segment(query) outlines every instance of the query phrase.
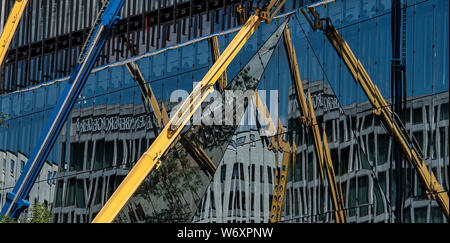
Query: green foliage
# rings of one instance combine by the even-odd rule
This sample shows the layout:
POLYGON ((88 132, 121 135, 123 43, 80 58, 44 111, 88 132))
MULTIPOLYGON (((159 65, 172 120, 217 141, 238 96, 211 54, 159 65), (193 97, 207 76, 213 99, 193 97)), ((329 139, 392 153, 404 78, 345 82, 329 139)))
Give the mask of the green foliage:
POLYGON ((49 210, 45 204, 41 204, 37 203, 30 209, 31 213, 31 215, 28 222, 31 223, 50 223, 52 219, 50 210, 49 210))
POLYGON ((6 114, 5 114, 1 112, 0 113, 0 126, 7 127, 5 120, 6 120, 6 114))
POLYGON ((16 220, 10 218, 3 215, 1 215, 0 218, 0 223, 17 223, 17 221, 14 221, 16 220))
POLYGON ((188 220, 190 213, 186 212, 189 210, 189 206, 186 200, 186 196, 190 194, 196 198, 201 197, 196 193, 202 183, 200 173, 198 167, 193 164, 196 162, 189 161, 185 152, 178 151, 175 153, 171 153, 164 158, 160 167, 152 172, 151 176, 146 179, 137 190, 136 194, 141 196, 150 202, 155 201, 155 197, 163 200, 167 207, 168 208, 159 212, 155 211, 153 216, 155 216, 157 222, 167 222, 171 220, 182 221, 188 220))

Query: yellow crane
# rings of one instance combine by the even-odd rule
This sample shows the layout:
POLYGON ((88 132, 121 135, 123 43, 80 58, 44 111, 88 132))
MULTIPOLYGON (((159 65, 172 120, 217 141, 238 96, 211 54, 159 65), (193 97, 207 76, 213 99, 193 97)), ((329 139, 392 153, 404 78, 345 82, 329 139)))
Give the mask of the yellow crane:
MULTIPOLYGON (((158 129, 154 130, 162 129, 169 121, 169 117, 163 103, 160 108, 152 89, 150 82, 147 83, 140 70, 137 64, 136 64, 132 58, 131 62, 126 63, 125 67, 126 66, 131 76, 138 84, 141 90, 142 99, 147 113, 151 113, 150 106, 156 118, 158 129)), ((204 171, 212 176, 215 172, 216 168, 214 164, 209 157, 204 151, 200 145, 195 146, 194 144, 183 136, 179 136, 179 139, 172 144, 176 144, 179 140, 188 153, 189 153, 204 171)), ((132 57, 138 55, 138 52, 128 40, 125 36, 122 36, 123 43, 127 46, 132 57)), ((217 38, 216 35, 210 39, 215 39, 217 45, 212 45, 215 52, 220 54, 217 38)), ((224 90, 222 88, 221 92, 224 90)), ((226 80, 225 85, 226 87, 226 80)))
POLYGON ((107 223, 112 222, 123 207, 131 197, 150 172, 154 169, 159 167, 162 157, 167 151, 176 139, 185 125, 190 119, 201 104, 214 89, 214 85, 224 72, 228 66, 257 28, 262 21, 269 23, 284 4, 286 0, 272 0, 267 7, 261 9, 257 9, 254 14, 248 20, 218 59, 210 69, 198 85, 194 88, 192 92, 182 104, 149 148, 138 161, 101 210, 93 220, 94 223, 107 223))
POLYGON ((268 149, 274 151, 276 156, 275 161, 274 185, 272 201, 270 212, 269 222, 274 223, 280 222, 284 203, 285 199, 286 187, 290 162, 295 161, 296 145, 294 141, 292 148, 290 145, 290 143, 283 138, 285 134, 283 126, 280 120, 278 120, 278 129, 277 136, 272 136, 268 149), (279 151, 283 153, 283 155, 281 167, 278 166, 278 153, 279 151))
MULTIPOLYGON (((313 109, 307 106, 305 97, 303 91, 303 87, 298 68, 297 58, 295 52, 292 42, 288 25, 287 25, 284 31, 284 38, 286 49, 288 53, 289 65, 296 89, 298 101, 303 115, 301 119, 303 124, 307 126, 313 125, 313 134, 315 141, 315 149, 318 159, 323 183, 323 168, 325 167, 327 172, 327 177, 330 185, 330 189, 335 209, 335 216, 336 222, 341 223, 347 222, 347 218, 344 209, 344 204, 341 189, 337 187, 335 176, 327 141, 324 132, 324 148, 321 147, 322 142, 313 109), (325 159, 325 166, 323 164, 325 159)), ((272 203, 271 205, 269 221, 273 223, 281 222, 281 216, 285 199, 287 179, 290 163, 295 161, 296 149, 295 141, 291 147, 288 141, 284 141, 284 128, 279 120, 278 125, 277 139, 272 135, 268 149, 276 153, 276 157, 272 203), (282 152, 283 154, 281 167, 278 166, 278 152, 282 152)), ((245 17, 245 10, 240 4, 237 8, 239 23, 243 24, 245 17)), ((259 97, 255 95, 256 105, 259 111, 264 111, 268 114, 267 108, 260 101, 259 97)), ((267 120, 270 129, 276 129, 271 118, 266 119, 260 115, 260 119, 267 120)), ((326 4, 330 1, 323 1, 314 5, 326 4)), ((308 103, 312 104, 311 99, 308 103)))
POLYGON ((10 44, 13 38, 15 32, 22 16, 25 8, 28 2, 28 0, 16 0, 10 13, 3 29, 3 31, 0 36, 0 68, 2 64, 8 50, 10 44))
POLYGON ((308 22, 314 30, 319 30, 323 31, 329 41, 334 48, 338 55, 345 63, 356 83, 359 83, 364 91, 373 107, 373 113, 381 119, 387 131, 401 149, 404 157, 415 169, 426 188, 428 198, 436 200, 442 209, 443 213, 449 218, 449 198, 447 193, 442 187, 432 172, 428 170, 426 163, 424 162, 423 153, 415 138, 409 134, 401 120, 395 112, 392 112, 376 85, 372 81, 367 72, 361 63, 356 57, 343 37, 332 24, 330 18, 321 18, 314 8, 308 8, 301 10, 308 22), (310 19, 308 13, 312 16, 313 20, 310 19))
MULTIPOLYGON (((289 28, 287 26, 284 32, 284 41, 288 56, 290 72, 295 85, 295 89, 297 96, 297 100, 299 104, 302 115, 300 119, 306 128, 311 127, 312 133, 314 140, 314 146, 319 166, 322 183, 324 183, 324 170, 325 170, 334 207, 335 219, 337 223, 346 223, 347 219, 342 193, 342 189, 338 187, 332 162, 326 137, 325 131, 323 131, 323 145, 319 128, 312 104, 310 93, 308 89, 308 103, 307 105, 303 86, 298 66, 296 53, 292 41, 289 28)), ((280 216, 281 212, 278 212, 279 216, 272 220, 280 220, 280 216)), ((284 192, 281 199, 279 200, 284 200, 284 192)), ((276 209, 272 207, 272 213, 276 209)), ((285 188, 285 183, 281 186, 285 188)), ((307 128, 305 132, 309 132, 307 128)))

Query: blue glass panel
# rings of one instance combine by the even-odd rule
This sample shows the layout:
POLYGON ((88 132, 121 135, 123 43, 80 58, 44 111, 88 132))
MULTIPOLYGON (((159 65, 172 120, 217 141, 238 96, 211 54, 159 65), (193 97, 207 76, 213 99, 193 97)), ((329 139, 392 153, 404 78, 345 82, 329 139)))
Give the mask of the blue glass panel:
POLYGON ((106 105, 108 102, 109 95, 107 94, 101 95, 101 94, 92 99, 93 101, 93 103, 96 107, 102 105, 106 105))
POLYGON ((413 88, 414 96, 432 93, 432 79, 433 37, 433 3, 429 1, 417 5, 415 19, 415 30, 414 47, 415 54, 414 55, 414 79, 413 88))
POLYGON ((92 97, 95 95, 96 78, 95 75, 91 74, 86 81, 86 83, 81 92, 79 97, 78 98, 79 101, 83 101, 92 97))
MULTIPOLYGON (((341 105, 347 105, 352 103, 356 101, 356 92, 348 92, 356 90, 356 84, 353 78, 348 69, 344 63, 341 70, 340 83, 340 87, 338 95, 341 105)), ((359 40, 357 32, 358 26, 351 26, 344 29, 342 29, 341 33, 347 42, 349 46, 352 50, 357 59, 359 55, 359 40)))
POLYGON ((135 87, 128 87, 130 88, 125 88, 121 90, 121 100, 120 104, 123 105, 128 104, 132 104, 133 102, 134 92, 133 88, 135 87))
POLYGON ((81 107, 83 108, 90 107, 94 106, 95 102, 95 97, 90 97, 92 98, 84 98, 79 100, 80 104, 81 107))
POLYGON ((406 23, 407 27, 406 36, 406 42, 410 44, 407 45, 410 46, 407 50, 406 54, 407 78, 407 96, 411 96, 413 95, 413 91, 414 75, 414 62, 415 64, 414 55, 414 48, 410 48, 413 47, 415 31, 414 30, 415 17, 414 10, 415 12, 415 7, 408 7, 407 12, 407 19, 406 23))
POLYGON ((11 101, 11 96, 9 95, 5 95, 1 97, 0 96, 1 100, 1 112, 9 116, 9 115, 11 112, 11 104, 10 99, 11 101))
POLYGON ((164 75, 165 61, 165 57, 163 53, 161 53, 151 57, 151 71, 150 80, 156 80, 161 79, 164 75))
POLYGON ((33 150, 37 143, 41 132, 42 131, 43 117, 44 112, 40 112, 32 115, 31 120, 31 127, 30 146, 30 151, 33 150))
POLYGON ((328 44, 324 45, 325 59, 324 69, 325 69, 327 80, 336 94, 337 94, 339 90, 341 70, 346 68, 342 61, 337 54, 335 50, 331 45, 332 44, 326 43, 328 44))
POLYGON ((59 88, 56 84, 52 84, 52 85, 47 86, 46 99, 46 109, 50 107, 53 107, 57 102, 59 95, 59 88))
POLYGON ((345 26, 353 24, 359 20, 360 8, 360 1, 343 1, 343 25, 345 26))
POLYGON ((120 103, 121 98, 121 94, 120 90, 119 90, 112 92, 108 94, 108 100, 107 104, 116 104, 120 103))
POLYGON ((7 141, 7 149, 12 152, 15 153, 17 152, 17 145, 18 131, 20 127, 20 124, 18 124, 18 120, 16 119, 11 119, 8 124, 7 141))
POLYGON ((180 59, 179 57, 180 53, 179 48, 175 48, 177 49, 170 49, 166 52, 167 54, 167 65, 166 76, 170 76, 174 75, 179 72, 180 64, 180 59))
POLYGON ((4 151, 5 150, 6 136, 6 132, 7 130, 2 126, 0 126, 0 151, 4 151))
MULTIPOLYGON (((44 127, 48 120, 50 116, 52 110, 50 109, 51 110, 47 110, 43 112, 43 117, 42 122, 39 123, 40 132, 38 136, 40 136, 42 131, 43 131, 44 127)), ((47 161, 50 159, 51 153, 49 153, 49 158, 48 156, 47 161)))
POLYGON ((372 20, 365 21, 360 24, 360 42, 359 55, 358 59, 359 59, 373 81, 376 82, 378 78, 376 70, 377 56, 376 56, 378 45, 384 45, 387 43, 379 43, 376 38, 373 38, 375 32, 376 34, 378 29, 377 26, 377 19, 370 19, 372 20))
POLYGON ((391 11, 392 4, 392 0, 377 0, 378 11, 378 15, 381 15, 391 11))
POLYGON ((31 146, 34 146, 30 143, 31 129, 31 123, 32 121, 31 116, 27 116, 22 119, 22 123, 21 128, 22 126, 21 133, 21 141, 20 148, 19 148, 24 154, 28 155, 30 154, 31 146))
POLYGON ((22 94, 22 98, 23 110, 22 115, 28 114, 33 111, 34 95, 35 91, 34 90, 30 90, 32 91, 24 92, 22 94))
POLYGON ((280 69, 279 77, 278 82, 279 87, 278 88, 278 98, 279 96, 278 109, 279 117, 283 125, 286 126, 288 125, 287 120, 288 111, 289 103, 288 105, 289 97, 289 91, 290 87, 293 87, 293 81, 292 83, 291 73, 289 69, 289 63, 287 53, 282 42, 277 46, 279 54, 279 60, 274 59, 270 61, 274 62, 278 62, 280 69))
POLYGON ((172 78, 167 78, 163 80, 163 97, 162 97, 164 102, 169 100, 172 92, 177 89, 177 77, 170 77, 172 78))
POLYGON ((434 41, 435 47, 433 55, 434 59, 434 69, 435 93, 440 93, 449 90, 449 36, 449 1, 442 0, 438 0, 436 3, 436 8, 434 24, 436 29, 435 34, 434 41))
POLYGON ((109 70, 111 73, 111 78, 110 78, 108 87, 110 92, 116 91, 120 90, 121 86, 121 82, 124 78, 124 74, 123 72, 124 70, 120 68, 116 68, 109 68, 109 70))
POLYGON ((121 69, 123 73, 124 71, 122 86, 122 88, 128 88, 137 85, 136 81, 133 79, 126 65, 121 65, 123 66, 116 67, 114 68, 121 69))
POLYGON ((195 48, 194 50, 194 45, 188 45, 180 48, 181 52, 181 63, 182 67, 181 70, 182 72, 186 72, 192 70, 194 67, 194 54, 195 48))
POLYGON ((23 125, 23 118, 21 117, 14 121, 17 125, 17 129, 16 133, 17 139, 16 147, 17 151, 19 151, 23 153, 26 153, 25 148, 25 144, 23 144, 23 125))
POLYGON ((207 39, 196 42, 195 44, 194 44, 196 52, 195 53, 196 57, 195 62, 195 68, 201 68, 206 66, 210 64, 211 60, 210 55, 210 49, 209 44, 207 39))
POLYGON ((59 136, 58 136, 52 149, 49 155, 49 159, 48 160, 50 163, 57 164, 59 160, 60 141, 61 140, 59 136))
POLYGON ((10 118, 13 118, 18 116, 21 115, 22 110, 21 93, 13 93, 9 96, 11 96, 11 106, 10 118))
POLYGON ((311 32, 308 36, 310 42, 312 46, 308 46, 307 50, 308 50, 307 56, 308 60, 308 70, 306 78, 310 81, 315 81, 322 80, 323 78, 323 72, 321 66, 323 62, 323 53, 324 55, 323 48, 324 44, 323 33, 319 32, 311 32))
POLYGON ((178 89, 180 89, 186 91, 187 93, 191 93, 193 89, 193 73, 191 72, 187 73, 186 73, 179 76, 178 85, 178 89))
POLYGON ((108 69, 104 69, 95 73, 96 81, 96 92, 95 90, 96 95, 102 95, 107 93, 108 89, 108 84, 110 79, 111 79, 110 75, 110 71, 108 69))
POLYGON ((374 78, 372 78, 373 82, 377 85, 381 93, 385 99, 392 97, 391 90, 391 72, 392 50, 391 25, 391 15, 385 15, 377 18, 378 24, 376 35, 377 44, 376 51, 376 74, 374 78))
POLYGON ((361 8, 361 19, 368 19, 372 18, 376 16, 376 1, 372 0, 361 0, 361 4, 360 2, 361 8))
MULTIPOLYGON (((262 80, 259 82, 263 83, 257 88, 262 90, 266 90, 266 104, 269 111, 275 110, 276 108, 271 106, 273 104, 278 105, 279 97, 277 97, 277 100, 272 100, 276 97, 271 96, 271 91, 279 91, 279 68, 278 64, 279 56, 279 48, 276 48, 273 53, 273 55, 267 66, 266 70, 264 72, 262 80)), ((278 117, 274 117, 274 114, 272 114, 272 119, 276 122, 278 117)), ((280 109, 279 105, 277 109, 280 109)), ((278 112, 276 115, 278 116, 278 112)))

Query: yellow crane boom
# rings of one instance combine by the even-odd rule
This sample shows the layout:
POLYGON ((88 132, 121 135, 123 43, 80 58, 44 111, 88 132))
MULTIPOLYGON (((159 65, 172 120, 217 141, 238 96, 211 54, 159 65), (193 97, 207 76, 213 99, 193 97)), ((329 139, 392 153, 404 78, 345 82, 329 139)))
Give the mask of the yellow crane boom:
POLYGON ((278 8, 272 12, 271 8, 257 9, 255 14, 251 16, 245 24, 211 68, 202 80, 193 90, 155 140, 150 147, 142 156, 138 161, 101 210, 94 219, 92 223, 105 223, 112 222, 126 203, 132 196, 139 186, 153 169, 159 167, 162 157, 180 133, 183 128, 190 119, 201 104, 214 89, 214 84, 222 75, 228 66, 257 28, 262 21, 272 19, 286 0, 272 0, 278 8))
POLYGON ((274 185, 273 195, 269 221, 272 223, 276 223, 281 221, 281 216, 285 199, 286 187, 287 181, 290 162, 295 161, 296 145, 294 141, 293 145, 291 149, 290 143, 283 138, 285 134, 283 126, 280 120, 278 120, 278 126, 277 139, 275 139, 275 136, 272 136, 268 149, 274 151, 276 156, 275 162, 274 185), (278 153, 280 150, 283 154, 281 167, 278 166, 278 153))
POLYGON ((373 113, 381 119, 387 131, 401 149, 405 158, 415 169, 426 188, 428 198, 436 200, 442 209, 448 220, 449 217, 449 198, 447 193, 442 187, 432 172, 428 170, 427 166, 423 159, 423 154, 414 137, 407 132, 403 123, 396 113, 392 112, 376 85, 371 80, 367 72, 361 63, 356 57, 343 37, 331 23, 330 18, 322 19, 314 8, 306 8, 306 10, 302 9, 302 12, 314 30, 322 30, 340 58, 343 60, 355 81, 360 84, 363 90, 367 96, 374 109, 373 113), (314 19, 313 21, 310 19, 307 12, 311 14, 314 19))
MULTIPOLYGON (((161 106, 161 110, 152 89, 150 82, 146 82, 137 64, 136 64, 133 59, 128 63, 125 64, 129 72, 133 79, 137 82, 140 87, 143 101, 146 112, 149 113, 150 111, 150 106, 157 121, 158 129, 163 128, 169 121, 169 117, 163 103, 161 106)), ((203 170, 211 175, 214 175, 216 168, 214 164, 209 157, 204 151, 201 145, 196 146, 190 141, 183 136, 179 136, 176 141, 171 144, 176 144, 179 140, 187 151, 203 170)), ((134 49, 131 44, 125 36, 122 36, 122 40, 129 50, 131 55, 134 56, 138 55, 137 50, 134 49)), ((216 40, 217 45, 213 45, 213 49, 220 54, 217 38, 218 37, 214 36, 216 40)), ((225 85, 226 87, 226 80, 225 85)))
POLYGON ((0 66, 1 66, 8 50, 10 44, 13 38, 15 32, 22 16, 25 8, 28 2, 28 0, 16 0, 10 13, 3 29, 3 31, 0 36, 0 66))
POLYGON ((334 170, 329 151, 327 139, 324 130, 323 142, 322 146, 322 140, 319 128, 314 111, 309 90, 308 91, 308 105, 306 102, 303 85, 298 67, 297 58, 294 47, 292 43, 290 32, 287 26, 284 32, 285 45, 288 54, 289 64, 297 96, 298 101, 302 115, 300 119, 303 124, 307 127, 311 127, 312 133, 314 140, 314 146, 320 170, 322 182, 324 182, 324 170, 325 170, 333 201, 336 223, 347 223, 347 218, 344 209, 344 203, 341 191, 337 185, 334 170))
MULTIPOLYGON (((292 42, 288 24, 284 31, 284 39, 289 61, 291 73, 294 81, 297 94, 297 98, 303 115, 301 118, 302 123, 308 126, 313 125, 313 134, 315 141, 315 149, 318 159, 323 183, 323 168, 326 167, 327 176, 330 186, 330 190, 335 209, 335 218, 337 223, 347 223, 347 218, 344 209, 344 205, 342 191, 337 185, 333 166, 325 134, 322 149, 322 141, 313 108, 307 105, 305 96, 303 92, 303 87, 298 68, 297 58, 295 53, 295 49, 292 42)), ((272 135, 268 149, 276 152, 275 176, 272 202, 270 210, 269 222, 274 223, 280 222, 284 204, 287 180, 290 163, 295 161, 296 149, 295 141, 292 146, 283 139, 284 131, 280 120, 278 126, 277 139, 272 135), (278 166, 278 151, 283 152, 283 155, 281 167, 278 166)), ((275 134, 275 125, 267 110, 267 107, 261 103, 257 92, 254 98, 261 120, 268 124, 270 134, 275 134), (269 114, 267 118, 261 114, 269 114)), ((242 6, 238 6, 237 11, 239 15, 240 24, 243 24, 245 17, 245 12, 242 6)), ((315 5, 321 5, 328 3, 324 1, 315 5)), ((309 98, 309 104, 312 104, 310 97, 309 98)))

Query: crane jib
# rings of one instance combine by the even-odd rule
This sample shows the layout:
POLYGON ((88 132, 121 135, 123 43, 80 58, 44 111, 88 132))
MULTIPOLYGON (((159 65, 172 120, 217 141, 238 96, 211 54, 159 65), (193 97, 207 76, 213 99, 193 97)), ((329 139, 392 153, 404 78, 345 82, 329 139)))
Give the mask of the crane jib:
POLYGON ((8 217, 17 218, 20 214, 29 204, 26 199, 42 167, 74 105, 92 69, 99 54, 111 33, 111 29, 118 17, 116 16, 119 12, 124 3, 124 0, 111 0, 104 11, 104 16, 102 16, 102 23, 95 27, 94 36, 86 41, 88 47, 84 55, 83 62, 78 64, 71 75, 68 82, 57 103, 39 139, 37 144, 25 166, 23 171, 12 192, 8 193, 6 202, 2 210, 1 214, 8 217), (107 25, 102 24, 107 23, 107 25))

